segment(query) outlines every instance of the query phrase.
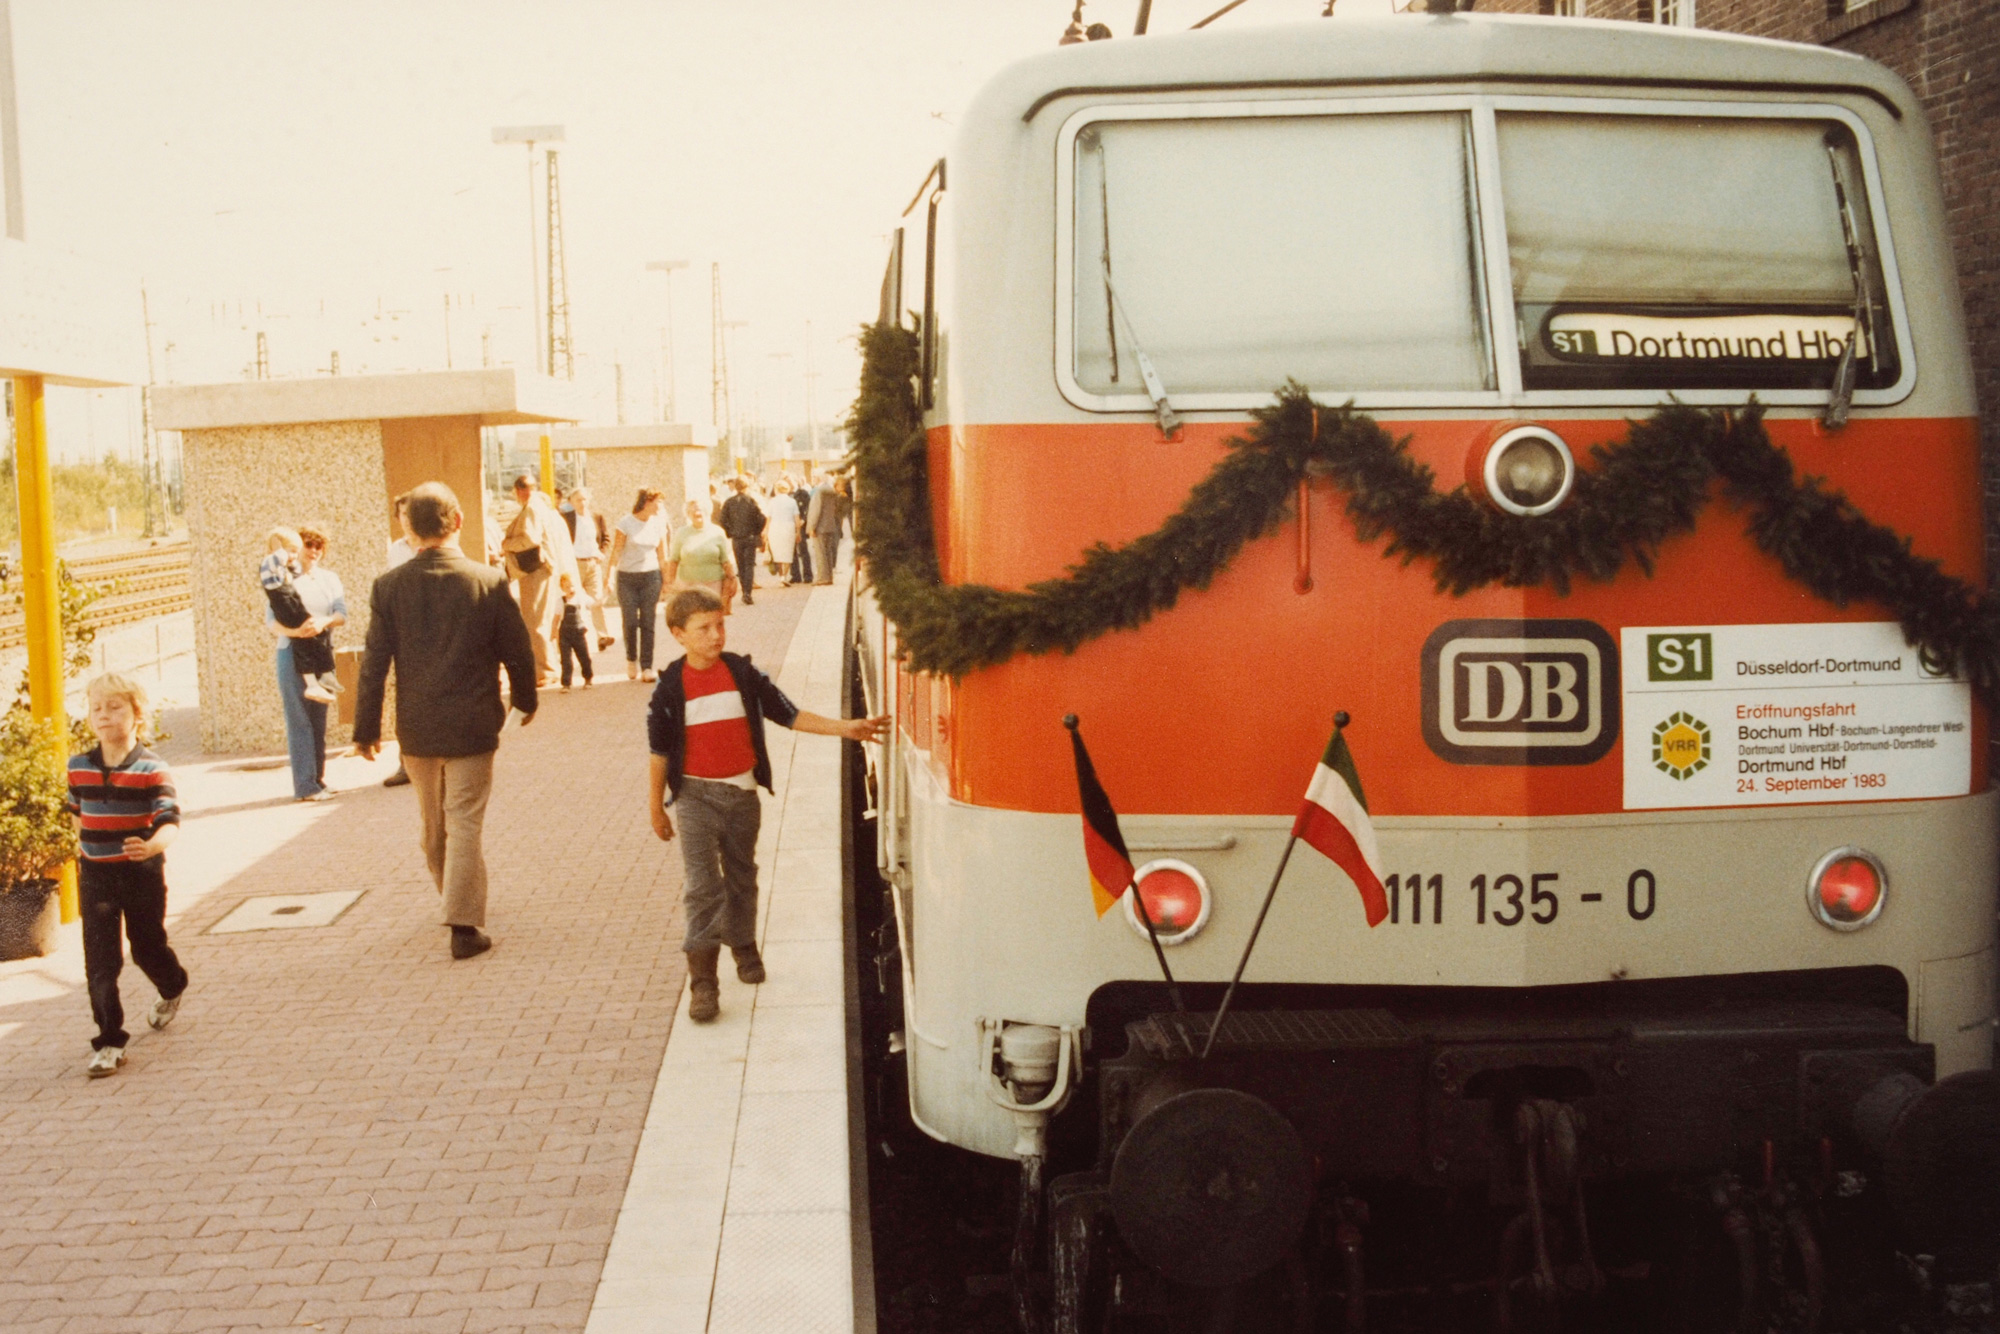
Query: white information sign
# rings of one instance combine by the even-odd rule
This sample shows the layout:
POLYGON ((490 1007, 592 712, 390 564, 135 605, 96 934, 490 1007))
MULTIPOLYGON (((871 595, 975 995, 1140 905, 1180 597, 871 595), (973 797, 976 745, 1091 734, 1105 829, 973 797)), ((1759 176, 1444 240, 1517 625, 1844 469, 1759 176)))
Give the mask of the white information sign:
POLYGON ((1625 628, 1621 644, 1625 808, 1642 809, 1886 800, 1965 795, 1971 784, 1971 693, 1965 681, 1931 671, 1894 622, 1625 628))

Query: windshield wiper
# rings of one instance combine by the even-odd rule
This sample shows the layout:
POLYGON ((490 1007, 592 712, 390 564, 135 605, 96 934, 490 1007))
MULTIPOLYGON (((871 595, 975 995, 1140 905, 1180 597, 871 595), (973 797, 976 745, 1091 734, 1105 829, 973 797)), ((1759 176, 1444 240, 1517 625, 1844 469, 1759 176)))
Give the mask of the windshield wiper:
POLYGON ((1099 168, 1102 241, 1100 256, 1102 277, 1107 301, 1107 332, 1110 356, 1110 379, 1114 384, 1120 379, 1116 330, 1117 321, 1122 318, 1131 334, 1132 352, 1148 397, 1154 407, 1157 423, 1163 435, 1170 438, 1180 429, 1181 421, 1170 405, 1166 390, 1153 364, 1138 340, 1136 327, 1118 295, 1112 278, 1111 239, 1108 210, 1108 169, 1101 135, 1092 133, 1089 145, 1095 152, 1099 168))
POLYGON ((1866 336, 1871 370, 1879 368, 1873 304, 1869 296, 1867 259, 1863 251, 1860 230, 1848 195, 1839 146, 1830 135, 1824 145, 1828 154, 1836 201, 1854 294, 1853 328, 1836 365, 1828 401, 1821 419, 1826 428, 1837 431, 1847 424, 1858 376, 1858 343, 1866 336))

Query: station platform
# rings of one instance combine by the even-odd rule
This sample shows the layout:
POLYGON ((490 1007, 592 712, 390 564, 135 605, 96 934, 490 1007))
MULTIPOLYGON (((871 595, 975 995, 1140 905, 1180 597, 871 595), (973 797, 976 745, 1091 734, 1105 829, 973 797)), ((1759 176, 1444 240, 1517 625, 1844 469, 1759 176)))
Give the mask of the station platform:
MULTIPOLYGON (((737 985, 724 959, 723 1018, 700 1028, 686 1021, 678 849, 657 842, 644 819, 646 684, 626 681, 618 647, 598 655, 595 688, 548 696, 533 724, 504 736, 486 823, 492 953, 451 962, 407 790, 380 787, 394 761, 330 760, 331 803, 294 803, 285 769, 266 758, 194 756, 192 728, 166 741, 185 807, 184 835, 169 856, 170 936, 193 980, 178 1019, 158 1034, 142 1023, 154 990, 134 968, 123 975, 130 1062, 114 1079, 84 1077, 91 1028, 77 928, 65 927, 54 955, 0 965, 0 1175, 10 1207, 0 1215, 0 1326, 13 1334, 111 1334, 285 1327, 359 1334, 394 1331, 873 1330, 864 1193, 851 1186, 846 964, 842 940, 838 741, 770 729, 777 793, 764 803, 762 936, 772 979, 759 989, 737 985)), ((730 620, 730 648, 751 654, 806 709, 837 715, 845 580, 834 588, 767 589, 730 620)))

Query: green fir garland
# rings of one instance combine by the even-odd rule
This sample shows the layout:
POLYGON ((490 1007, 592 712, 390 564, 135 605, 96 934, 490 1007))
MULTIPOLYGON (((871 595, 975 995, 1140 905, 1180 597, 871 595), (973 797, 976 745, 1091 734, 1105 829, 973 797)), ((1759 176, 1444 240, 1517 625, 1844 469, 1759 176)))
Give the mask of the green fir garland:
POLYGON ((1749 514, 1748 536, 1796 581, 1835 606, 1866 599, 1885 605, 1929 660, 1961 672, 1989 699, 2000 694, 2000 604, 1911 551, 1909 540, 1871 522, 1842 495, 1795 473, 1789 456, 1770 441, 1755 399, 1735 413, 1670 403, 1631 427, 1626 443, 1593 448, 1594 468, 1580 471, 1570 500, 1556 513, 1532 518, 1501 513, 1460 488, 1440 493, 1431 471, 1365 413, 1315 407, 1305 387, 1290 382, 1189 497, 1157 530, 1116 549, 1097 543, 1063 576, 1016 590, 942 583, 933 539, 924 434, 914 392, 918 348, 911 332, 891 327, 867 327, 860 394, 847 422, 857 458, 856 542, 881 608, 894 622, 911 668, 956 677, 1024 653, 1068 652, 1109 631, 1134 628, 1174 605, 1184 590, 1206 588, 1248 542, 1272 532, 1287 515, 1301 477, 1326 475, 1348 495, 1347 511, 1364 541, 1388 536, 1385 554, 1431 561, 1438 590, 1456 595, 1490 585, 1568 589, 1576 576, 1608 582, 1631 560, 1650 576, 1660 544, 1692 529, 1714 481, 1749 514))

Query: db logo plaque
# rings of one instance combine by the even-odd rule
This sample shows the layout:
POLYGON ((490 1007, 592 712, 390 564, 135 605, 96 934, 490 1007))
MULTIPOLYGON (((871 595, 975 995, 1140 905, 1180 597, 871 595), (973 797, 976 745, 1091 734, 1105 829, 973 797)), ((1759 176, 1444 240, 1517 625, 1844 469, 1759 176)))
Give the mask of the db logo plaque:
POLYGON ((1604 628, 1585 620, 1481 620, 1451 621, 1439 627, 1425 643, 1422 658, 1423 723, 1426 742, 1439 757, 1456 764, 1531 765, 1581 765, 1596 761, 1608 751, 1619 734, 1618 693, 1607 685, 1620 679, 1617 646, 1604 628))

